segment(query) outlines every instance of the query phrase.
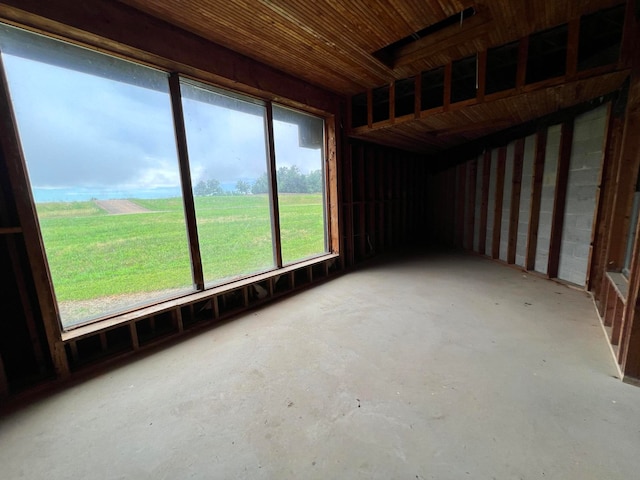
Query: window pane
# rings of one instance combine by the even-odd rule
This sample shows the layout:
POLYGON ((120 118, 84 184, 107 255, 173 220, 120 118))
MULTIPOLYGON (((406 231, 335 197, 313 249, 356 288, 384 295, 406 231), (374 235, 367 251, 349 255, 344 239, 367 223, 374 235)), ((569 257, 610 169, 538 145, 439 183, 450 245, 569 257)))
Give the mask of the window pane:
POLYGON ((197 224, 205 282, 218 283, 274 267, 270 205, 268 193, 266 140, 265 133, 265 107, 257 104, 183 82, 181 87, 191 173, 196 210, 197 224))
POLYGON ((280 107, 274 105, 274 134, 280 219, 280 227, 283 263, 287 264, 326 252, 326 231, 324 182, 324 123, 322 119, 280 107))
POLYGON ((12 99, 63 327, 67 327, 193 289, 167 78, 163 73, 63 43, 2 26, 0 40, 12 99))

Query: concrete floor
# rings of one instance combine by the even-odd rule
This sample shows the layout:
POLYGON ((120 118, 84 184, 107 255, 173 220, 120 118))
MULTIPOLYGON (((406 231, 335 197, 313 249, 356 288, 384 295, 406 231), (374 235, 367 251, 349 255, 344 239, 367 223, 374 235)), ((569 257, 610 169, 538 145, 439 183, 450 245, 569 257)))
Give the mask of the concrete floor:
POLYGON ((640 389, 620 382, 590 298, 586 294, 479 258, 447 254, 435 256, 404 256, 387 259, 244 316, 28 405, 0 420, 0 479, 182 479, 189 478, 352 479, 637 479, 640 468, 640 389))

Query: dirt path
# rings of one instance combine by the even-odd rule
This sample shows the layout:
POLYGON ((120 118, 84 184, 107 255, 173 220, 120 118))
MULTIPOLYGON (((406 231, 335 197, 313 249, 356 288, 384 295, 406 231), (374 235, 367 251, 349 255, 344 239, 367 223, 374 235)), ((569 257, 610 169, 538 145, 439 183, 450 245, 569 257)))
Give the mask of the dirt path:
POLYGON ((133 202, 126 200, 119 199, 117 200, 96 200, 95 203, 98 207, 110 214, 124 214, 147 213, 151 211, 133 202))

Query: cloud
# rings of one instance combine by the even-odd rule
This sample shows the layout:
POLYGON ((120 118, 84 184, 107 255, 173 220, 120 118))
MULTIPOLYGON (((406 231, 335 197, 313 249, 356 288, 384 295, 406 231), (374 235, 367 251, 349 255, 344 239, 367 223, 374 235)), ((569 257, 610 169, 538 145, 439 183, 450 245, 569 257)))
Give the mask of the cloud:
MULTIPOLYGON (((165 91, 154 90, 5 54, 4 59, 13 103, 31 181, 34 187, 88 187, 103 188, 179 186, 180 180, 168 85, 165 91)), ((224 98, 216 105, 215 94, 208 94, 209 102, 193 100, 187 95, 183 101, 192 179, 194 184, 200 180, 214 178, 222 182, 258 178, 267 168, 265 137, 264 108, 259 106, 224 98)), ((304 173, 322 168, 320 150, 301 148, 298 143, 298 126, 289 123, 274 121, 277 167, 298 165, 304 173)), ((159 85, 167 84, 165 74, 152 70, 127 64, 133 75, 157 75, 159 85)))

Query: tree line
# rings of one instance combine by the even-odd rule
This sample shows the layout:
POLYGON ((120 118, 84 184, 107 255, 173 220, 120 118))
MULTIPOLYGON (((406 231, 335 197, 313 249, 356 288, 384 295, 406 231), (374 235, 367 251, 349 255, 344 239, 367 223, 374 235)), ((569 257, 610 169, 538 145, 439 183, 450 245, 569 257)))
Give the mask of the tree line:
MULTIPOLYGON (((296 165, 290 167, 282 166, 277 171, 277 184, 279 193, 321 193, 323 189, 323 176, 321 170, 312 171, 308 174, 303 174, 296 165)), ((200 180, 194 188, 194 195, 199 196, 237 195, 258 194, 264 194, 269 192, 269 181, 267 173, 263 172, 252 184, 243 180, 238 180, 235 186, 235 190, 231 192, 226 192, 222 187, 219 181, 215 179, 200 180)))

